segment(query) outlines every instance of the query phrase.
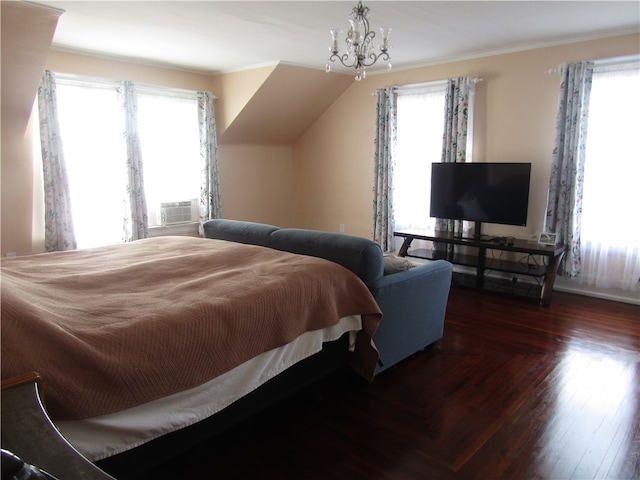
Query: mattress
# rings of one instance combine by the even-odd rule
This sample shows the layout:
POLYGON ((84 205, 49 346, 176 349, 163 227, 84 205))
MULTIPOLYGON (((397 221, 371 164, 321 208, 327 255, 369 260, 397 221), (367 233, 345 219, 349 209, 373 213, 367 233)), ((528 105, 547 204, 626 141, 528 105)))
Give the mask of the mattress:
POLYGON ((104 247, 2 259, 2 323, 1 327, 2 379, 11 378, 34 370, 46 381, 45 399, 48 413, 55 422, 92 418, 124 410, 198 386, 263 353, 288 344, 305 332, 328 328, 347 315, 362 315, 363 326, 354 355, 364 364, 358 371, 366 378, 372 377, 378 355, 370 339, 381 317, 378 305, 361 279, 344 267, 328 260, 226 241, 188 237, 160 237, 104 247))
POLYGON ((323 343, 336 340, 350 331, 350 344, 353 349, 357 332, 362 328, 361 315, 342 317, 337 324, 327 328, 304 333, 287 345, 267 351, 243 363, 231 370, 199 386, 117 412, 79 420, 55 421, 56 425, 67 440, 86 457, 93 462, 107 458, 134 448, 166 434, 179 430, 214 415, 288 368, 320 351, 323 343))

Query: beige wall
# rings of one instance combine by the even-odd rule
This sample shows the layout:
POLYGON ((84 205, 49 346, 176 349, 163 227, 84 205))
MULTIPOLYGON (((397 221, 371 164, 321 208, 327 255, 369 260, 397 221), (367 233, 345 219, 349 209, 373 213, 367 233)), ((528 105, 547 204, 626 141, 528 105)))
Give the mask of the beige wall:
POLYGON ((219 150, 222 205, 222 214, 224 218, 252 221, 287 227, 294 227, 292 210, 293 194, 293 170, 292 166, 293 158, 292 148, 288 146, 226 145, 220 145, 219 150))
POLYGON ((478 161, 512 161, 533 162, 528 226, 524 227, 484 226, 484 232, 522 237, 542 229, 546 204, 547 181, 549 176, 559 84, 559 76, 545 72, 561 63, 640 53, 640 35, 633 34, 624 36, 506 54, 369 76, 365 81, 354 83, 294 146, 294 192, 296 205, 295 222, 303 227, 334 231, 343 223, 347 233, 369 237, 371 233, 372 195, 372 164, 374 145, 375 89, 385 86, 410 84, 461 76, 477 76, 484 80, 477 85, 473 160, 478 161))
POLYGON ((2 191, 2 244, 2 257, 7 253, 14 253, 20 255, 32 253, 32 212, 34 207, 33 198, 33 171, 32 138, 30 130, 23 132, 12 132, 10 136, 4 127, 2 133, 2 191))

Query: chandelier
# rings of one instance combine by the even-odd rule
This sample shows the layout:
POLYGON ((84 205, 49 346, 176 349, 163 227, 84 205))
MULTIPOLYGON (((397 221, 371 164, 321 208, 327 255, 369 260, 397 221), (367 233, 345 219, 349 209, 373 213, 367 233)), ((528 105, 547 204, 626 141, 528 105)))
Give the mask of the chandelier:
MULTIPOLYGON (((346 53, 340 54, 340 48, 338 44, 341 29, 331 29, 332 42, 329 48, 331 55, 328 60, 332 62, 339 60, 342 65, 349 68, 354 67, 356 72, 355 80, 359 81, 366 77, 366 68, 372 66, 381 58, 389 63, 387 68, 391 69, 390 57, 388 52, 390 48, 388 41, 391 29, 380 27, 381 41, 378 54, 373 41, 375 33, 370 31, 368 18, 369 8, 362 5, 363 1, 359 0, 357 5, 353 9, 349 19, 350 27, 345 38, 346 48, 346 53)), ((326 67, 327 74, 331 71, 331 65, 327 62, 326 67)))

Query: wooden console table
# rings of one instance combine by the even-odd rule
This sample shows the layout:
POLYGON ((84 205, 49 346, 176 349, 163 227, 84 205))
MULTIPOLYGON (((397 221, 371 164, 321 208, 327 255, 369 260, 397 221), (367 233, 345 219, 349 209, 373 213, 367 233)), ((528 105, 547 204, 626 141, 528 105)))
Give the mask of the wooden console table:
POLYGON ((566 249, 564 245, 558 244, 550 246, 527 240, 501 237, 479 239, 456 236, 449 233, 420 230, 394 231, 395 236, 405 238, 398 255, 431 260, 444 259, 454 264, 469 267, 475 270, 474 274, 454 272, 454 284, 489 291, 500 292, 536 300, 546 306, 550 304, 553 286, 558 267, 566 249), (422 240, 430 242, 434 245, 432 249, 410 249, 413 240, 422 240), (513 252, 525 255, 526 261, 515 261, 511 259, 501 259, 502 252, 513 252), (531 277, 534 282, 519 282, 516 275, 531 277), (490 273, 499 272, 512 278, 504 278, 490 273), (498 255, 487 255, 487 251, 497 251, 498 255), (539 264, 536 258, 540 258, 539 264))

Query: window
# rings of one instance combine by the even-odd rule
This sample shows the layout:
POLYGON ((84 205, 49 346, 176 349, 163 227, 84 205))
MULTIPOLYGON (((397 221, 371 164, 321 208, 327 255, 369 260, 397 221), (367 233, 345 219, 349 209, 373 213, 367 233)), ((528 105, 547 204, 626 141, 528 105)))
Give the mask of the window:
POLYGON ((401 229, 426 229, 437 225, 439 229, 460 231, 463 222, 446 222, 442 219, 429 220, 430 175, 431 167, 436 161, 471 161, 467 153, 471 153, 474 93, 474 85, 480 79, 469 77, 461 77, 440 82, 400 87, 390 87, 378 90, 376 138, 374 165, 373 237, 386 252, 397 246, 398 238, 394 238, 394 231, 401 229))
POLYGON ((402 88, 398 90, 397 111, 397 138, 396 163, 394 173, 394 193, 395 229, 420 228, 434 228, 435 220, 429 216, 430 204, 431 163, 441 161, 444 121, 446 82, 436 82, 419 88, 402 88))
POLYGON ((631 245, 640 243, 640 224, 633 220, 632 206, 637 205, 637 183, 640 178, 640 165, 635 140, 640 130, 640 121, 638 115, 640 108, 640 70, 633 70, 601 72, 594 71, 589 110, 588 130, 585 157, 585 173, 583 197, 582 238, 591 241, 606 243, 610 245, 631 245))
POLYGON ((80 248, 85 248, 121 242, 126 181, 125 159, 126 151, 123 137, 124 123, 123 117, 118 108, 117 89, 97 86, 84 85, 59 84, 57 88, 58 106, 58 117, 68 177, 75 234, 80 248))
POLYGON ((149 213, 149 226, 160 225, 159 207, 161 203, 186 201, 197 199, 200 194, 200 152, 197 104, 194 97, 166 96, 142 91, 138 95, 138 129, 144 165, 145 191, 149 213))
MULTIPOLYGON (((57 84, 58 118, 68 176, 75 233, 79 249, 121 242, 126 193, 126 151, 123 137, 124 117, 119 107, 117 84, 60 80, 57 84)), ((190 201, 200 196, 200 147, 198 117, 198 102, 196 93, 139 88, 137 96, 138 110, 138 130, 142 160, 149 226, 159 225, 160 204, 164 202, 190 201)))
POLYGON ((585 161, 581 237, 582 272, 579 282, 606 288, 637 288, 640 273, 640 224, 637 220, 637 192, 640 167, 636 144, 636 140, 640 127, 640 120, 637 113, 640 109, 640 71, 637 62, 610 67, 595 65, 589 107, 585 161))

